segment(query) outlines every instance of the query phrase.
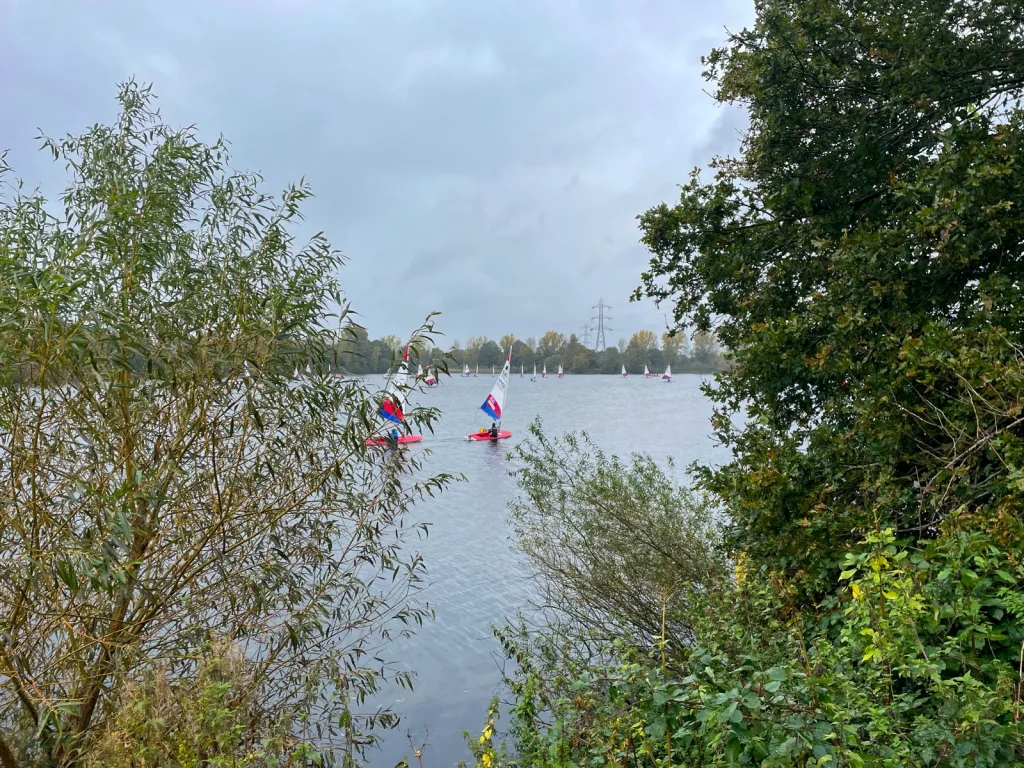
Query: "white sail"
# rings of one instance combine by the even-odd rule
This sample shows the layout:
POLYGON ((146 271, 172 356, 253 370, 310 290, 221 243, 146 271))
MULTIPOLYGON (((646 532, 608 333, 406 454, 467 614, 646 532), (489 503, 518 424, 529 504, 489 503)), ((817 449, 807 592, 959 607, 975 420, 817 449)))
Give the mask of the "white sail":
POLYGON ((417 379, 422 379, 424 376, 424 372, 421 364, 418 365, 417 373, 416 375, 417 379))
POLYGON ((671 380, 671 366, 667 365, 665 372, 661 378, 667 381, 671 380))
POLYGON ((427 375, 425 381, 426 385, 431 387, 437 384, 436 368, 432 371, 428 367, 427 371, 427 375))
POLYGON ((500 423, 508 386, 510 367, 511 349, 510 347, 506 361, 495 383, 483 404, 481 405, 481 409, 492 418, 500 423))
POLYGON ((469 367, 467 362, 464 366, 463 376, 467 377, 472 375, 469 367))
POLYGON ((650 370, 649 372, 649 368, 645 363, 644 370, 644 376, 649 378, 651 375, 650 370))
POLYGON ((558 367, 558 374, 557 374, 560 378, 564 376, 563 369, 561 363, 558 367))
POLYGON ((628 375, 627 371, 625 366, 623 364, 622 369, 621 376, 623 377, 627 377, 628 375))
POLYGON ((542 377, 546 377, 547 373, 546 372, 546 362, 543 366, 542 375, 542 377))

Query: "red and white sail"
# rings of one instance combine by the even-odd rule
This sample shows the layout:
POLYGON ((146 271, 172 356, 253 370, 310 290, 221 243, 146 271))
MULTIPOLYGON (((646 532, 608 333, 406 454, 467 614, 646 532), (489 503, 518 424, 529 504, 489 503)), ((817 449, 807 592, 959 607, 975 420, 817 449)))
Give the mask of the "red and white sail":
POLYGON ((507 391, 510 369, 511 349, 510 347, 506 361, 494 385, 481 407, 481 409, 492 418, 499 422, 501 421, 504 404, 507 391))
POLYGON ((667 365, 666 369, 663 375, 662 374, 662 379, 666 381, 670 381, 672 376, 671 371, 671 366, 667 365))
POLYGON ((622 369, 621 376, 625 378, 626 377, 628 377, 628 373, 625 366, 623 364, 622 369))

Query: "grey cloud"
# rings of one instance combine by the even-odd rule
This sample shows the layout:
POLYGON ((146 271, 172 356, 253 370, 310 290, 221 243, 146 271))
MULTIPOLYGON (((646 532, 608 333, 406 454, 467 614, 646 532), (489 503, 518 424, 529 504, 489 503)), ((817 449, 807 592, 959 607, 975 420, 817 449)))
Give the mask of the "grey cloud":
MULTIPOLYGON (((508 332, 537 336, 548 328, 579 329, 599 296, 624 307, 647 258, 637 243, 636 214, 674 194, 692 165, 704 162, 742 128, 743 114, 717 108, 704 92, 699 55, 750 19, 750 0, 710 4, 689 0, 521 0, 517 2, 442 1, 182 0, 176 3, 0 0, 0 74, 5 106, 0 107, 0 146, 11 146, 13 163, 23 176, 48 183, 58 175, 30 145, 37 126, 58 135, 113 116, 114 83, 131 75, 153 82, 165 115, 175 123, 195 123, 210 137, 222 132, 232 141, 235 166, 262 171, 274 188, 305 175, 317 194, 306 213, 310 231, 323 229, 351 260, 342 276, 347 293, 373 333, 407 333, 428 311, 442 309, 441 325, 450 338, 508 332)), ((663 313, 648 304, 627 307, 631 325, 661 327, 663 313)))

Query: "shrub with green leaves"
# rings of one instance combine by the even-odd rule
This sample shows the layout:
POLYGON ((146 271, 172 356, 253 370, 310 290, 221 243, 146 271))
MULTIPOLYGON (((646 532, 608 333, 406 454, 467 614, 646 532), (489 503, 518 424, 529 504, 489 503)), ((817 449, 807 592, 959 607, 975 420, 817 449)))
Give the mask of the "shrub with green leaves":
MULTIPOLYGON (((350 324, 338 274, 343 260, 320 233, 303 244, 294 237, 307 187, 290 187, 277 199, 262 192, 260 177, 231 171, 225 143, 203 144, 193 129, 177 130, 161 122, 148 91, 129 83, 121 88, 119 121, 44 145, 67 168, 71 183, 58 201, 8 184, 0 201, 0 636, 0 766, 76 765, 109 737, 147 677, 158 673, 173 691, 194 692, 205 713, 227 692, 204 686, 198 649, 213 641, 230 643, 246 661, 245 718, 231 720, 230 742, 254 749, 264 739, 279 740, 281 726, 314 749, 352 762, 394 716, 365 704, 385 680, 409 681, 389 665, 385 645, 430 615, 416 596, 424 564, 404 543, 418 532, 404 518, 416 496, 442 488, 447 478, 423 476, 414 457, 367 447, 364 439, 375 428, 379 396, 360 383, 312 376, 298 386, 288 378, 295 366, 324 370, 322 354, 350 324)), ((428 427, 436 413, 420 408, 410 416, 428 427)))
POLYGON ((508 748, 490 750, 507 764, 561 768, 586 765, 715 766, 1006 766, 1024 760, 1019 656, 1024 642, 1024 563, 1002 551, 987 534, 955 532, 920 549, 909 548, 888 530, 872 534, 848 556, 838 595, 815 616, 794 612, 780 584, 765 573, 744 575, 736 585, 714 590, 692 613, 695 636, 679 663, 668 664, 660 651, 645 652, 619 640, 606 646, 600 656, 580 657, 550 633, 499 630, 508 657, 517 663, 507 682, 515 697, 509 711, 508 748))
POLYGON ((585 635, 606 639, 626 633, 639 644, 649 644, 666 632, 674 652, 692 636, 686 610, 696 595, 728 577, 712 506, 671 479, 672 466, 662 469, 649 455, 633 454, 628 461, 602 453, 585 433, 552 440, 544 435, 539 421, 530 425, 530 438, 516 447, 512 457, 521 493, 509 506, 515 544, 539 576, 542 607, 555 609, 546 616, 550 625, 563 621, 573 625, 565 630, 580 640, 585 635))

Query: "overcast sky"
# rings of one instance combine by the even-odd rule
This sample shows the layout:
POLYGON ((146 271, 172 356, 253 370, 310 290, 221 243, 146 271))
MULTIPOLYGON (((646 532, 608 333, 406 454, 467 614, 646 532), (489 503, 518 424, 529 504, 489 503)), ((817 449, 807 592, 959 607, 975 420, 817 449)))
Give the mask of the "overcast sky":
POLYGON ((39 130, 55 136, 114 118, 116 83, 131 76, 154 85, 163 115, 174 124, 196 123, 209 138, 222 133, 233 143, 233 166, 263 172, 274 191, 304 175, 318 197, 305 209, 310 232, 322 228, 350 260, 342 273, 343 287, 373 335, 408 334, 431 310, 441 310, 440 327, 452 341, 476 334, 538 336, 547 329, 579 333, 600 297, 613 306, 609 343, 642 327, 664 330, 663 314, 649 302, 627 303, 648 258, 639 241, 635 215, 663 200, 672 200, 692 167, 735 149, 746 121, 740 112, 715 106, 701 77, 700 56, 752 20, 753 0, 162 0, 158 2, 97 0, 0 0, 0 139, 18 176, 56 198, 63 177, 32 140, 39 130))

